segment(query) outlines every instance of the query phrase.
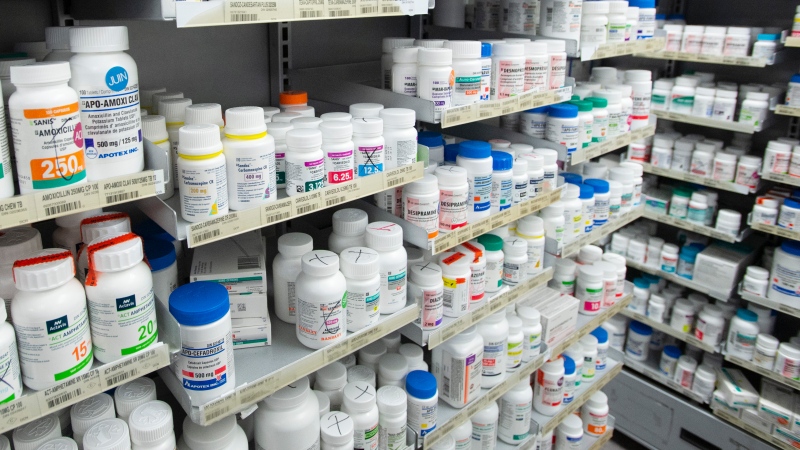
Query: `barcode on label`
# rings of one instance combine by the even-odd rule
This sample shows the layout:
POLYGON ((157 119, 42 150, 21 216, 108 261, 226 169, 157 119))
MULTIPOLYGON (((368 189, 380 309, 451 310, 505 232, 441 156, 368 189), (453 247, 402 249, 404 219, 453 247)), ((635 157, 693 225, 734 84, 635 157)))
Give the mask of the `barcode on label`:
POLYGON ((221 408, 213 411, 209 414, 208 412, 206 415, 206 420, 210 422, 219 417, 223 415, 228 413, 230 409, 229 407, 224 407, 226 408, 221 408))
POLYGON ((53 215, 71 211, 78 209, 82 207, 82 201, 76 201, 74 202, 70 202, 65 204, 48 207, 45 208, 45 216, 51 216, 53 215))
POLYGON ((258 256, 239 256, 237 260, 237 270, 254 270, 260 268, 259 260, 258 256))
POLYGON ((48 408, 54 408, 64 403, 69 401, 74 398, 80 396, 82 393, 82 389, 79 388, 71 392, 67 392, 51 399, 47 401, 48 408))
POLYGON ((403 177, 399 177, 401 178, 392 179, 388 180, 387 183, 387 187, 393 187, 398 185, 404 182, 405 178, 403 177))
POLYGON ((192 240, 193 244, 195 244, 217 237, 221 234, 220 230, 211 230, 202 233, 198 235, 193 235, 192 240))
POLYGON ((329 17, 343 17, 348 16, 350 15, 350 11, 346 10, 342 10, 338 11, 329 11, 329 17))
POLYGON ((491 109, 480 109, 479 112, 479 117, 481 118, 485 118, 492 117, 493 113, 491 109))
POLYGON ((514 107, 512 106, 508 106, 502 109, 502 114, 504 115, 512 113, 514 111, 514 107))
POLYGON ((300 17, 303 18, 313 18, 322 17, 323 13, 323 11, 301 11, 300 13, 300 17))
POLYGON ((346 197, 344 196, 339 196, 341 197, 336 197, 327 199, 326 202, 326 206, 328 207, 333 206, 346 201, 346 197))
POLYGON ((106 203, 114 203, 127 201, 133 199, 139 198, 139 191, 132 191, 130 192, 123 192, 123 193, 106 196, 106 203))
POLYGON ((378 8, 374 6, 364 6, 366 7, 361 7, 361 11, 360 9, 361 14, 372 14, 377 13, 378 8))
POLYGON ((275 214, 268 216, 264 217, 267 224, 270 224, 276 222, 285 220, 289 218, 291 213, 287 212, 283 212, 281 213, 275 214))
POLYGON ((309 212, 313 209, 313 205, 305 205, 297 208, 296 213, 296 214, 301 215, 299 214, 304 214, 309 212))
POLYGON ((400 6, 382 6, 382 11, 384 14, 389 13, 399 13, 400 11, 400 6))
POLYGON ((234 13, 230 15, 230 22, 239 22, 258 21, 258 14, 238 13, 234 13))
POLYGON ((138 369, 132 369, 132 370, 118 374, 114 376, 107 379, 106 382, 106 387, 110 387, 118 384, 130 378, 133 378, 137 376, 139 372, 138 369))

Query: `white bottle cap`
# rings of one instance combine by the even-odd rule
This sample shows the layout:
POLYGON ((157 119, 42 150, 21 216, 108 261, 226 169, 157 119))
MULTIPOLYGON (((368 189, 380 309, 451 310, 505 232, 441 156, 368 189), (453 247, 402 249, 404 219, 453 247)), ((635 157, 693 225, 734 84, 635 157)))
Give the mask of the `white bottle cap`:
POLYGON ((452 64, 452 50, 448 48, 420 48, 418 52, 418 65, 443 66, 448 66, 452 64))
POLYGON ((183 440, 191 450, 218 450, 227 447, 234 439, 238 429, 244 437, 244 431, 236 424, 236 415, 230 415, 225 417, 219 421, 206 426, 199 425, 193 422, 188 415, 183 422, 183 440))
POLYGON ((319 129, 319 127, 323 122, 321 118, 315 117, 307 117, 303 117, 295 118, 290 122, 294 127, 296 129, 319 129))
POLYGON ((379 221, 368 224, 366 231, 366 242, 367 246, 375 250, 382 251, 390 251, 398 248, 402 246, 403 238, 403 231, 401 227, 395 223, 379 221))
POLYGON ((305 151, 304 150, 312 151, 311 150, 320 148, 322 143, 322 136, 320 131, 316 129, 298 129, 296 128, 286 133, 286 145, 293 150, 305 151))
POLYGON ((363 381, 373 386, 377 385, 376 384, 376 375, 374 371, 369 367, 362 365, 357 365, 348 369, 347 372, 348 382, 363 381))
POLYGON ((623 167, 614 167, 609 170, 609 177, 611 180, 623 182, 631 182, 634 177, 634 173, 632 169, 623 167))
POLYGON ((152 93, 151 108, 151 114, 160 114, 159 108, 161 102, 168 99, 179 98, 183 98, 184 96, 183 92, 175 91, 166 92, 164 91, 152 93))
POLYGON ((84 437, 83 444, 84 450, 127 450, 131 448, 129 429, 125 421, 121 419, 107 419, 92 426, 86 433, 84 437))
MULTIPOLYGON (((418 365, 423 362, 424 354, 423 349, 419 345, 412 343, 407 343, 401 345, 398 350, 399 354, 405 357, 410 367, 418 365)), ((380 389, 379 391, 379 403, 380 401, 380 389)))
POLYGON ((208 124, 183 125, 179 130, 179 140, 178 151, 179 155, 196 156, 204 156, 223 151, 222 144, 220 138, 220 131, 218 125, 208 124))
POLYGON ((444 48, 448 48, 452 50, 452 59, 477 59, 481 58, 481 53, 482 43, 479 41, 468 41, 448 41, 444 43, 444 48))
POLYGON ((367 213, 362 210, 355 208, 344 208, 335 212, 332 217, 332 228, 334 233, 348 237, 353 237, 363 235, 368 224, 368 218, 367 213))
POLYGON ((404 413, 407 409, 407 394, 403 389, 397 386, 384 386, 377 390, 377 403, 380 414, 387 414, 391 415, 404 413))
MULTIPOLYGON (((326 139, 351 139, 353 134, 353 126, 348 118, 348 121, 332 120, 327 121, 322 117, 323 122, 319 124, 318 128, 322 134, 323 141, 326 139)), ((349 118, 351 114, 341 113, 346 114, 349 118)))
POLYGON ((548 44, 540 41, 533 41, 531 42, 527 42, 523 43, 524 47, 524 55, 547 55, 548 51, 548 44))
MULTIPOLYGON (((607 100, 609 104, 621 103, 622 95, 620 91, 609 89, 600 89, 593 91, 593 97, 603 98, 607 100)), ((587 4, 594 3, 596 2, 587 2, 587 4)))
MULTIPOLYGON (((187 125, 196 124, 213 124, 223 128, 226 125, 223 119, 221 105, 216 103, 198 103, 187 107, 185 111, 185 122, 187 125)), ((263 114, 260 114, 260 119, 263 124, 263 114)))
POLYGON ((381 110, 385 108, 383 105, 375 103, 356 103, 349 106, 349 112, 354 119, 359 118, 378 118, 381 110))
POLYGON ((392 129, 401 128, 410 128, 414 127, 416 119, 416 113, 413 109, 399 108, 385 108, 379 112, 379 118, 383 120, 383 128, 388 128, 392 129))
MULTIPOLYGON (((324 113, 319 117, 325 122, 329 121, 338 122, 336 121, 350 123, 353 117, 352 114, 343 112, 331 112, 329 113, 324 113)), ((416 59, 413 60, 416 61, 416 59)))
POLYGON ((564 212, 564 205, 562 201, 558 201, 553 203, 542 209, 540 213, 540 217, 556 217, 563 216, 564 212))
POLYGON ((555 150, 547 148, 538 148, 534 149, 534 153, 539 155, 543 157, 545 165, 552 165, 557 163, 558 152, 555 150))
POLYGON ((603 270, 598 267, 593 266, 589 265, 578 265, 579 278, 592 282, 601 282, 603 278, 603 270))
POLYGON ((70 50, 69 39, 69 30, 73 27, 61 26, 56 26, 54 27, 49 27, 45 28, 45 36, 46 48, 49 50, 70 50))
POLYGON ((527 243, 522 239, 518 237, 514 236, 510 236, 504 239, 503 252, 509 255, 514 256, 521 256, 527 254, 527 243))
POLYGON ((16 288, 23 291, 42 291, 59 287, 75 277, 75 265, 70 251, 62 249, 43 249, 28 255, 24 258, 16 261, 26 261, 25 265, 13 268, 13 275, 16 288), (40 263, 34 261, 38 258, 42 258, 40 263), (34 264, 27 265, 29 261, 34 264))
POLYGON ((263 404, 269 407, 283 410, 292 408, 302 403, 310 392, 309 381, 308 377, 303 377, 282 388, 263 400, 263 404))
POLYGON ((360 364, 376 365, 381 356, 388 352, 387 346, 382 341, 375 341, 359 350, 357 359, 360 364))
MULTIPOLYGON (((54 439, 50 440, 43 444, 39 446, 36 450, 78 450, 78 446, 75 440, 68 437, 59 437, 54 439)), ((0 445, 0 450, 4 450, 7 448, 0 445)), ((10 450, 10 445, 8 448, 10 450)))
POLYGON ((392 57, 392 62, 395 64, 400 64, 404 63, 409 64, 415 64, 417 63, 419 47, 412 46, 410 47, 400 47, 393 49, 391 53, 392 57))
POLYGON ((316 373, 315 388, 322 391, 342 389, 347 383, 347 370, 344 364, 338 361, 334 361, 320 369, 316 373))
POLYGON ((584 245, 579 251, 578 260, 582 262, 591 263, 602 260, 603 252, 601 248, 594 245, 584 245))
POLYGON ((313 240, 310 235, 303 233, 298 233, 287 233, 278 238, 278 251, 283 255, 290 258, 298 258, 313 250, 313 240))
MULTIPOLYGON (((266 132, 267 126, 263 119, 264 113, 263 109, 259 107, 249 107, 237 107, 226 109, 225 135, 244 136, 253 135, 266 132)), ((187 123, 189 123, 189 118, 193 113, 192 109, 194 106, 207 105, 217 105, 215 104, 200 104, 187 108, 187 123)), ((215 122, 205 122, 209 124, 215 122)), ((220 112, 220 120, 221 118, 221 110, 220 112)))
POLYGON ((769 271, 761 267, 757 266, 748 266, 746 270, 746 276, 757 279, 764 280, 769 279, 769 271))
POLYGON ((287 133, 294 128, 292 124, 288 122, 271 122, 266 124, 267 128, 268 134, 273 136, 276 141, 285 141, 287 133))
POLYGON ((352 418, 346 413, 339 411, 334 411, 323 415, 320 419, 320 437, 325 443, 334 446, 342 446, 347 444, 353 440, 354 430, 354 424, 352 418))
POLYGON ((83 219, 80 226, 82 241, 87 244, 98 238, 117 233, 125 233, 131 231, 130 224, 130 218, 126 213, 114 212, 108 211, 83 219))
POLYGON ((411 282, 426 286, 435 285, 442 282, 442 270, 440 266, 432 262, 420 262, 422 263, 413 264, 409 269, 411 282))
POLYGON ((380 357, 378 364, 378 372, 380 376, 390 380, 399 380, 405 377, 409 370, 409 365, 407 360, 404 356, 397 353, 388 353, 380 357))
POLYGON ((351 247, 343 250, 340 254, 340 269, 344 276, 349 279, 367 279, 378 275, 379 271, 379 256, 375 250, 364 247, 351 247))
POLYGON ((141 118, 142 133, 144 138, 152 142, 165 142, 168 138, 168 134, 166 128, 166 121, 164 116, 158 115, 148 115, 141 118))
POLYGON ((363 381, 349 382, 344 389, 343 405, 349 410, 356 412, 366 412, 372 409, 376 404, 376 392, 374 387, 363 381))
POLYGON ((554 267, 554 274, 563 275, 568 275, 575 276, 577 269, 577 264, 573 260, 566 258, 557 258, 554 267))
POLYGON ((627 81, 650 81, 652 77, 652 72, 648 70, 626 70, 624 77, 627 81))
POLYGON ((128 34, 127 27, 123 26, 107 26, 105 27, 74 27, 70 29, 69 34, 70 47, 72 52, 79 53, 91 53, 124 51, 129 49, 128 34))
POLYGON ((336 253, 324 250, 314 250, 303 255, 301 261, 302 271, 308 275, 317 276, 330 276, 336 274, 339 270, 339 258, 336 253))
POLYGON ((406 185, 403 189, 404 193, 415 194, 426 194, 430 192, 439 192, 438 178, 436 176, 429 174, 425 174, 422 178, 414 181, 406 185))
POLYGON ((432 446, 431 445, 431 450, 451 450, 456 448, 456 444, 455 439, 451 433, 446 435, 432 446))
POLYGON ((575 199, 579 198, 580 194, 580 187, 575 184, 567 183, 563 191, 562 198, 564 200, 568 200, 575 199))
POLYGON ((465 168, 458 166, 440 166, 435 169, 434 174, 441 185, 449 186, 466 183, 468 179, 468 173, 465 168))
POLYGON ((589 1, 582 5, 582 14, 609 14, 609 2, 605 1, 589 1))
POLYGON ((17 260, 26 257, 43 248, 40 233, 37 229, 27 226, 21 226, 0 231, 0 252, 3 260, 2 265, 8 265, 12 264, 17 260))
POLYGON ((382 49, 383 53, 391 53, 392 50, 399 47, 406 47, 411 46, 415 43, 413 38, 398 37, 387 37, 382 39, 382 49))
POLYGON ((71 77, 71 73, 69 63, 65 61, 50 61, 46 62, 40 62, 24 65, 17 65, 10 67, 10 80, 15 85, 34 85, 48 83, 68 82, 71 77))
POLYGON ((547 39, 539 40, 539 42, 545 42, 548 47, 548 54, 558 53, 562 53, 566 51, 566 42, 563 40, 547 39))
POLYGON ((10 68, 13 66, 21 66, 33 64, 37 61, 33 58, 19 58, 15 59, 6 59, 0 60, 0 78, 10 78, 10 68))
POLYGON ((271 123, 288 123, 297 118, 304 117, 302 113, 296 112, 284 111, 276 114, 271 117, 271 123))
POLYGON ((513 175, 526 175, 528 170, 528 161, 525 159, 520 157, 515 159, 513 163, 512 170, 513 175))
POLYGON ((330 399, 327 394, 316 390, 311 390, 317 398, 319 405, 320 417, 330 412, 330 399))
POLYGON ((173 432, 173 414, 170 406, 166 403, 162 401, 154 400, 141 405, 132 411, 129 417, 128 422, 132 442, 136 445, 147 446, 158 442, 173 432))
POLYGON ((122 419, 127 420, 132 411, 141 405, 151 401, 156 400, 156 389, 155 384, 152 379, 146 377, 142 377, 131 381, 117 388, 114 393, 115 403, 118 417, 122 419))
POLYGON ((534 150, 535 153, 527 153, 517 154, 517 159, 521 158, 527 161, 528 170, 538 170, 543 168, 546 160, 544 155, 534 150))
POLYGON ((619 1, 613 0, 608 2, 609 4, 609 14, 626 14, 628 7, 628 1, 619 1))
POLYGON ((162 87, 157 88, 146 88, 140 89, 140 103, 142 107, 149 107, 153 106, 153 95, 157 93, 163 93, 167 92, 166 88, 162 87))
POLYGON ((527 239, 539 237, 544 237, 544 222, 542 218, 534 215, 530 215, 525 217, 517 222, 517 228, 516 232, 519 236, 527 239))
POLYGON ((443 39, 415 39, 413 43, 414 46, 425 48, 442 48, 447 40, 443 39))
POLYGON ((370 137, 382 136, 383 131, 383 120, 378 117, 363 117, 359 118, 354 116, 352 121, 353 129, 353 133, 370 137))
MULTIPOLYGON (((134 234, 133 238, 114 244, 93 252, 91 255, 94 267, 97 271, 104 272, 116 272, 128 269, 142 261, 144 254, 143 252, 142 239, 134 234)), ((128 233, 117 233, 98 238, 92 241, 89 245, 93 245, 116 238, 130 234, 128 233)))
POLYGON ((516 311, 518 317, 526 321, 529 321, 535 323, 539 323, 541 318, 540 313, 536 308, 528 306, 524 306, 517 304, 516 311))
MULTIPOLYGON (((515 315, 507 315, 507 319, 509 327, 509 334, 521 333, 523 324, 521 319, 515 315)), ((527 385, 530 386, 527 382, 525 379, 527 385)))
POLYGON ((608 398, 606 394, 601 391, 598 391, 592 395, 587 402, 588 406, 596 408, 602 408, 608 405, 608 398))
POLYGON ((264 115, 264 119, 265 123, 267 123, 271 122, 271 118, 275 115, 281 112, 279 108, 274 107, 270 106, 264 106, 262 108, 264 115))
POLYGON ((492 45, 492 56, 524 56, 525 52, 525 45, 522 43, 503 42, 492 45))
POLYGON ((44 443, 61 436, 61 429, 59 420, 55 414, 51 414, 34 421, 18 427, 13 432, 13 446, 15 450, 34 450, 44 443))
POLYGON ((109 395, 104 393, 100 393, 73 405, 70 410, 71 425, 74 435, 84 435, 92 425, 106 419, 112 419, 116 417, 113 398, 109 395))

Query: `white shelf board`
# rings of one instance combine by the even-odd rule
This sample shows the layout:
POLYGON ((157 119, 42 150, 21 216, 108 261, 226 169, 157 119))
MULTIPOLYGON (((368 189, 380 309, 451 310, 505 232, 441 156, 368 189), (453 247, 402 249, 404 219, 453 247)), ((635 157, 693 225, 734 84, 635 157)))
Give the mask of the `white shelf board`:
POLYGON ((740 57, 716 55, 705 55, 689 53, 669 51, 661 51, 659 52, 644 52, 635 54, 636 57, 658 59, 705 63, 711 64, 730 65, 745 67, 755 67, 762 68, 767 66, 765 59, 752 57, 740 57))
POLYGON ((747 361, 733 355, 725 354, 723 359, 740 367, 756 373, 764 377, 769 378, 793 389, 800 390, 800 381, 786 377, 781 374, 771 370, 758 366, 751 361, 747 361))
POLYGON ((569 156, 569 165, 581 163, 604 155, 608 153, 629 145, 633 142, 655 135, 656 125, 655 120, 651 119, 649 125, 608 139, 603 142, 593 143, 585 148, 579 148, 569 156))
MULTIPOLYGON (((752 194, 749 187, 730 182, 721 181, 676 170, 660 168, 653 166, 649 163, 643 163, 639 162, 643 167, 644 172, 659 176, 701 185, 744 195, 752 194)), ((800 185, 800 180, 797 184, 800 185)))
MULTIPOLYGON (((626 355, 624 357, 624 366, 649 378, 654 381, 675 391, 699 403, 708 404, 711 399, 702 396, 689 389, 682 386, 671 378, 660 372, 658 365, 658 361, 660 357, 660 352, 651 352, 650 358, 646 361, 637 361, 632 359, 626 355)), ((618 351, 615 350, 608 352, 617 355, 621 354, 618 351)))
POLYGON ((634 311, 626 307, 625 309, 621 310, 620 314, 645 324, 656 330, 699 348, 710 353, 720 353, 720 346, 714 346, 703 342, 690 333, 685 333, 675 329, 666 323, 657 322, 642 314, 634 311))
POLYGON ((596 46, 589 44, 582 45, 581 52, 581 61, 587 61, 603 59, 628 55, 634 55, 644 53, 660 52, 664 49, 666 42, 666 36, 657 36, 649 39, 633 40, 625 42, 611 43, 607 43, 596 46))
MULTIPOLYGON (((800 177, 795 177, 788 174, 777 174, 769 172, 761 173, 761 179, 775 182, 788 185, 800 187, 800 177)), ((797 109, 800 111, 800 108, 797 109)))
POLYGON ((740 289, 738 293, 741 298, 745 300, 789 315, 800 318, 800 309, 784 303, 767 298, 758 296, 745 292, 740 289))
POLYGON ((740 242, 746 238, 752 231, 748 228, 744 229, 736 236, 727 233, 721 232, 710 226, 699 225, 691 222, 685 219, 676 218, 668 215, 653 212, 649 210, 644 210, 642 217, 661 223, 679 228, 706 236, 726 242, 733 243, 740 242))
POLYGON ((696 125, 705 127, 731 131, 749 134, 755 134, 755 128, 751 125, 729 121, 725 121, 700 117, 689 114, 684 114, 672 112, 655 110, 651 112, 660 119, 696 125))
POLYGON ((754 224, 750 224, 750 228, 754 230, 778 236, 789 239, 796 240, 800 240, 800 230, 791 230, 781 227, 777 225, 767 225, 755 223, 754 224))
POLYGON ((635 262, 628 258, 626 258, 626 267, 635 269, 661 277, 671 282, 678 284, 696 291, 705 294, 722 301, 728 301, 734 291, 726 292, 718 291, 702 285, 691 280, 674 274, 661 271, 660 269, 635 262))
POLYGON ((571 256, 577 253, 583 247, 598 241, 621 228, 642 217, 644 210, 644 206, 639 206, 615 218, 610 220, 602 226, 593 228, 591 232, 583 234, 577 239, 563 245, 559 248, 557 241, 551 238, 546 238, 546 244, 545 249, 548 253, 562 258, 571 256))
MULTIPOLYGON (((775 110, 775 114, 796 117, 800 117, 800 107, 791 107, 787 105, 777 105, 775 110)), ((799 40, 800 38, 794 38, 799 40)), ((800 45, 797 46, 800 47, 800 45)), ((788 37, 787 40, 788 42, 788 37)))

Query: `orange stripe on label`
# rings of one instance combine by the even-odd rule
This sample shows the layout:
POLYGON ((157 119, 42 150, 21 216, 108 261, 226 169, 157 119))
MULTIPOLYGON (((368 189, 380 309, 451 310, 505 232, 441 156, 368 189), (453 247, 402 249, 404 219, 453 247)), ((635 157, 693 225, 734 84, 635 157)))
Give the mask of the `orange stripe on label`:
POLYGON ((443 263, 449 265, 459 260, 464 257, 466 257, 466 255, 460 252, 457 252, 452 255, 442 260, 443 263))
POLYGON ((476 259, 475 263, 480 258, 483 256, 483 251, 471 243, 469 242, 463 242, 462 246, 468 249, 475 254, 476 259))
POLYGON ((23 114, 26 119, 41 119, 55 117, 77 113, 79 109, 79 105, 76 101, 76 103, 49 108, 35 109, 27 109, 23 110, 23 114))
MULTIPOLYGON (((12 266, 12 278, 15 278, 14 273, 14 269, 20 267, 25 267, 53 262, 72 258, 72 253, 68 250, 57 253, 39 256, 15 261, 12 266)), ((73 275, 74 273, 74 259, 73 261, 73 275)))
POLYGON ((90 286, 97 286, 97 274, 94 269, 93 254, 98 251, 102 250, 121 243, 135 239, 139 239, 139 237, 133 233, 125 233, 125 234, 113 237, 87 246, 87 255, 89 270, 85 281, 85 285, 90 286))

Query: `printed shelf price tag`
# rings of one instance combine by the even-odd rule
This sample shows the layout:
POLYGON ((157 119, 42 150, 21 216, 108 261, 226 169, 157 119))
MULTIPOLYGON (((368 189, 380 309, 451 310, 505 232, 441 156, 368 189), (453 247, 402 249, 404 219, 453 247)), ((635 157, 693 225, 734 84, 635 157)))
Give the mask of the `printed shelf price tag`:
POLYGON ((3 433, 42 416, 43 415, 40 409, 37 395, 26 395, 1 406, 0 407, 0 432, 3 433))
POLYGON ((36 208, 36 203, 33 195, 22 195, 14 197, 0 200, 0 229, 10 228, 15 226, 27 224, 35 221, 37 217, 36 208))
POLYGON ((36 202, 37 218, 40 220, 57 217, 88 209, 100 208, 102 205, 100 201, 99 190, 99 182, 81 184, 59 189, 42 191, 33 193, 36 202))
POLYGON ((213 242, 254 229, 260 228, 261 224, 261 220, 260 209, 251 209, 241 211, 228 213, 217 218, 194 224, 188 225, 187 229, 188 243, 190 248, 213 242))
POLYGON ((73 404, 83 399, 94 395, 102 390, 101 386, 101 382, 98 370, 91 370, 90 372, 76 376, 56 385, 37 393, 40 411, 45 413, 59 410, 66 406, 73 404))
MULTIPOLYGON (((149 171, 133 175, 135 176, 128 175, 106 180, 99 181, 100 201, 104 206, 112 205, 158 194, 159 176, 153 171, 149 171)), ((161 188, 163 191, 163 180, 161 180, 161 188)))

